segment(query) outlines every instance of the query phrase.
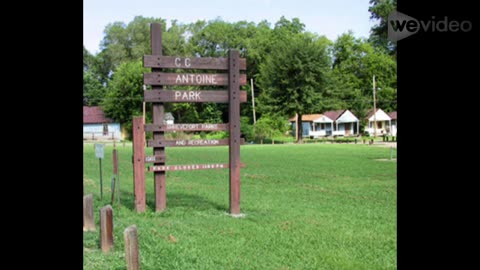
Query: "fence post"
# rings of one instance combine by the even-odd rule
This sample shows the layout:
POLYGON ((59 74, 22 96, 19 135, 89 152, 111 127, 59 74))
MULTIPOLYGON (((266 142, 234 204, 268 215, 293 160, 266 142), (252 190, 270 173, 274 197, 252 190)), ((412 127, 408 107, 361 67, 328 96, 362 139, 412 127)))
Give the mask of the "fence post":
POLYGON ((134 184, 134 188, 135 208, 137 212, 144 212, 146 208, 145 178, 144 145, 145 138, 144 135, 144 125, 142 117, 133 117, 133 160, 134 184))
POLYGON ((113 211, 112 206, 108 205, 100 209, 100 242, 101 248, 104 253, 108 253, 111 248, 112 250, 113 246, 113 211))
POLYGON ((89 194, 83 197, 83 230, 86 231, 95 231, 94 215, 93 206, 93 198, 92 194, 89 194))
POLYGON ((127 268, 125 269, 130 270, 139 270, 139 258, 138 241, 137 230, 136 225, 132 225, 127 228, 124 231, 125 254, 127 268))

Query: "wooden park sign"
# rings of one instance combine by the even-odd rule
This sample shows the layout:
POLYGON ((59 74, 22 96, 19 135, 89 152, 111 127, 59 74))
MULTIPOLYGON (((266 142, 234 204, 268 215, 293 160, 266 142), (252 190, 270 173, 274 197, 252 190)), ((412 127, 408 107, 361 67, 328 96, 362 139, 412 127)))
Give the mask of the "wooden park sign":
POLYGON ((162 34, 161 25, 154 22, 151 26, 151 41, 152 55, 144 55, 144 67, 150 67, 153 72, 144 74, 144 85, 152 85, 152 90, 144 90, 144 102, 153 102, 153 124, 145 124, 143 118, 137 117, 133 119, 133 148, 135 208, 139 212, 145 211, 146 206, 145 183, 145 163, 153 163, 153 166, 148 167, 148 171, 154 173, 155 211, 162 211, 166 209, 166 179, 165 171, 218 169, 229 168, 230 192, 230 214, 240 214, 240 168, 245 166, 240 161, 240 145, 245 142, 240 137, 240 102, 247 102, 247 96, 246 91, 240 91, 240 85, 247 85, 247 79, 246 74, 240 74, 240 70, 246 70, 246 59, 240 58, 238 50, 230 50, 227 58, 176 57, 162 56, 162 34), (217 124, 200 123, 188 124, 163 124, 165 102, 206 102, 229 103, 229 123, 217 124), (166 165, 165 147, 200 146, 219 146, 222 145, 229 145, 229 163, 213 164, 166 165), (165 131, 229 131, 229 138, 220 140, 165 140, 164 135, 165 131), (168 90, 165 86, 227 86, 228 90, 168 90), (227 73, 174 73, 164 72, 165 69, 223 70, 227 73), (153 156, 145 156, 144 150, 145 140, 145 132, 153 132, 153 139, 147 142, 147 147, 153 147, 153 156))

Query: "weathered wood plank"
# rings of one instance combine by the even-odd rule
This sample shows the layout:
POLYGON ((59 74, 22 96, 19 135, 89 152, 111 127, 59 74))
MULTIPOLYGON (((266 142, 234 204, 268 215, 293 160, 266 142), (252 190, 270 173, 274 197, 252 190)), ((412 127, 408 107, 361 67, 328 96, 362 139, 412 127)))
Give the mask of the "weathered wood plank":
MULTIPOLYGON (((155 205, 155 211, 158 212, 166 210, 166 177, 165 172, 159 171, 154 173, 154 183, 155 205)), ((151 43, 152 55, 162 56, 162 42, 162 28, 161 24, 157 23, 151 23, 151 43)), ((164 104, 160 102, 156 103, 153 103, 153 124, 162 124, 164 117, 164 104)), ((153 152, 154 155, 165 155, 165 151, 164 147, 154 147, 153 152)), ((153 140, 159 140, 163 139, 164 132, 161 131, 153 133, 153 140)), ((157 84, 151 87, 154 90, 158 90, 162 89, 162 84, 157 84)), ((152 68, 151 71, 154 72, 159 72, 163 70, 160 68, 152 68)), ((159 162, 154 165, 163 165, 166 163, 159 162)))
MULTIPOLYGON (((147 142, 147 146, 150 147, 176 147, 199 146, 218 146, 229 145, 229 139, 221 139, 217 140, 213 139, 211 140, 203 139, 205 140, 199 139, 201 140, 148 140, 147 142)), ((239 140, 242 145, 246 141, 242 138, 243 139, 239 140)))
MULTIPOLYGON (((154 72, 149 73, 144 73, 144 85, 184 85, 207 86, 217 85, 221 86, 228 85, 228 74, 224 73, 223 74, 203 73, 176 73, 154 72)), ((246 74, 239 74, 239 81, 240 85, 247 85, 247 79, 246 74)))
POLYGON ((163 124, 159 125, 147 124, 145 126, 145 131, 149 132, 156 131, 227 131, 229 126, 228 124, 219 124, 197 123, 187 123, 185 124, 163 124))
MULTIPOLYGON (((159 68, 166 68, 189 69, 205 69, 228 70, 228 58, 224 58, 198 57, 178 57, 170 56, 148 55, 144 55, 144 67, 159 68)), ((246 70, 246 58, 239 58, 240 70, 246 70)))
MULTIPOLYGON (((147 102, 204 102, 225 103, 229 103, 228 95, 228 91, 222 90, 144 90, 144 101, 147 102)), ((240 91, 240 102, 247 102, 247 91, 240 91)))
MULTIPOLYGON (((201 164, 179 165, 171 165, 153 166, 149 166, 148 169, 149 172, 160 171, 165 171, 196 170, 217 169, 224 169, 229 168, 229 163, 224 163, 226 164, 201 164)), ((242 163, 241 166, 245 168, 245 164, 242 163)))
POLYGON ((145 162, 148 163, 158 163, 162 162, 162 163, 166 162, 166 158, 165 155, 158 155, 154 156, 145 156, 145 162))
POLYGON ((145 152, 144 148, 145 142, 143 117, 133 117, 133 146, 134 154, 133 159, 134 181, 134 186, 135 208, 137 212, 144 212, 146 208, 146 202, 145 179, 145 170, 144 172, 145 164, 144 160, 145 152))

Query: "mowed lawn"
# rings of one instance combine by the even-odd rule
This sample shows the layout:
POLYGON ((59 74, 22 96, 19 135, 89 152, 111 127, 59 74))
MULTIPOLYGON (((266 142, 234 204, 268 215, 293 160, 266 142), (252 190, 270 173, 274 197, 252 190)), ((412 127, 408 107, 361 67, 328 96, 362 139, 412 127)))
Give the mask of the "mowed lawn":
MULTIPOLYGON (((117 146, 120 162, 121 205, 113 204, 114 232, 114 250, 105 256, 99 248, 99 209, 110 203, 111 195, 110 183, 112 175, 112 145, 107 143, 103 165, 103 200, 100 200, 99 163, 95 155, 93 144, 84 144, 84 186, 85 194, 93 193, 97 232, 84 232, 84 269, 126 269, 123 234, 124 229, 133 224, 137 224, 141 269, 370 269, 396 269, 397 255, 397 165, 395 161, 378 161, 390 158, 390 148, 386 148, 361 144, 245 145, 241 147, 241 161, 247 165, 241 171, 241 211, 246 217, 236 218, 227 215, 229 206, 229 188, 228 169, 167 172, 167 210, 160 213, 154 212, 153 173, 146 173, 147 199, 147 212, 137 214, 133 208, 133 193, 132 150, 131 144, 117 146)), ((167 164, 228 163, 228 147, 166 148, 167 164)), ((149 147, 145 153, 150 156, 153 151, 149 147)))

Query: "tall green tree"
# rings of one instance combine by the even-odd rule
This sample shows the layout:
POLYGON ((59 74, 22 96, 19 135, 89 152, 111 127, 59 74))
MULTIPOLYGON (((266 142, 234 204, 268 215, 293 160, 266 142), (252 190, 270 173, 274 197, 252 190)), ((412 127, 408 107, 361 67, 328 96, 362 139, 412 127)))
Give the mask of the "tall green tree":
POLYGON ((131 135, 132 121, 132 116, 137 116, 142 115, 143 91, 143 73, 148 71, 143 66, 142 61, 136 61, 134 62, 125 62, 121 64, 113 75, 110 83, 107 89, 107 93, 103 102, 102 103, 102 107, 106 115, 118 121, 126 128, 127 134, 131 135))
POLYGON ((383 50, 389 54, 396 56, 396 44, 388 40, 388 15, 397 8, 397 0, 370 0, 369 2, 371 6, 368 9, 371 14, 370 18, 379 21, 376 25, 372 26, 369 41, 377 48, 383 50))
POLYGON ((84 69, 83 76, 83 105, 88 106, 96 106, 100 104, 104 98, 105 94, 105 89, 95 75, 90 71, 85 71, 84 69))
MULTIPOLYGON (((263 91, 258 100, 259 110, 263 113, 282 114, 280 115, 289 116, 297 114, 298 120, 304 114, 313 112, 314 108, 318 108, 318 104, 325 89, 326 76, 331 63, 327 53, 328 39, 308 34, 303 33, 301 34, 294 34, 285 36, 283 40, 279 41, 273 49, 271 55, 260 66, 260 74, 258 80, 259 84, 263 91)), ((297 121, 298 140, 301 141, 302 137, 301 121, 297 121)))
POLYGON ((87 49, 83 46, 83 105, 90 106, 95 106, 99 104, 103 99, 105 94, 105 88, 102 83, 102 78, 98 71, 98 62, 95 56, 89 53, 87 49))
POLYGON ((361 120, 365 117, 368 110, 373 108, 373 84, 372 80, 374 75, 376 76, 377 99, 377 108, 381 108, 386 111, 391 111, 396 110, 396 90, 397 86, 396 67, 396 61, 384 51, 375 49, 370 43, 363 39, 354 37, 352 32, 348 32, 338 37, 332 47, 333 65, 332 75, 331 79, 334 80, 332 93, 334 99, 342 103, 346 109, 350 109, 361 120))

